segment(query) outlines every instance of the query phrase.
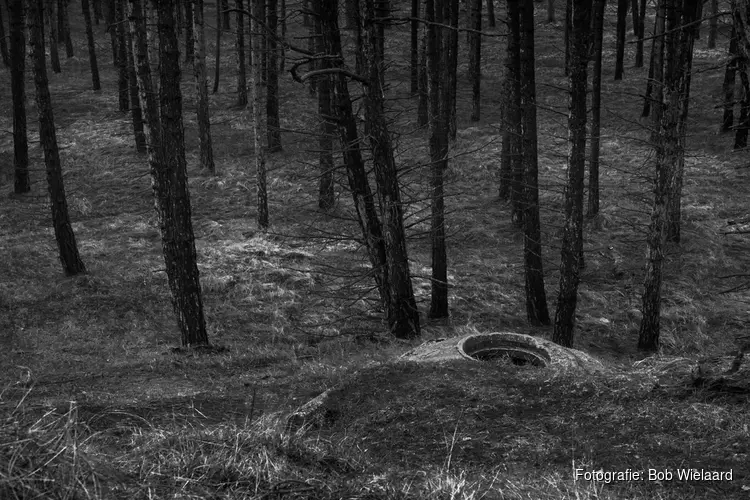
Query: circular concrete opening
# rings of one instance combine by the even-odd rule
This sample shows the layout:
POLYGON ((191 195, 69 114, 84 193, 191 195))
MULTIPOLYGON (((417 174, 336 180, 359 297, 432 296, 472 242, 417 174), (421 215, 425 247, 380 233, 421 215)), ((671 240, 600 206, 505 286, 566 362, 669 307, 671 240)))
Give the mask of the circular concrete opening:
POLYGON ((510 337, 502 334, 479 334, 466 337, 460 341, 457 347, 460 354, 467 358, 478 361, 508 361, 516 365, 529 365, 539 367, 545 367, 550 363, 551 357, 546 351, 530 342, 523 342, 519 336, 510 337))

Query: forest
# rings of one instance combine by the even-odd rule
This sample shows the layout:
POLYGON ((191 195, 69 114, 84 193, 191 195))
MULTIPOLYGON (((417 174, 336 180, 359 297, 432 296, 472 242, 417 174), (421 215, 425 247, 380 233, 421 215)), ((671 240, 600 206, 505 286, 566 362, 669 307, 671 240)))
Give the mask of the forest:
POLYGON ((276 499, 624 499, 747 498, 750 491, 750 163, 747 156, 750 125, 750 0, 729 0, 272 0, 0 0, 0 379, 0 499, 276 499))

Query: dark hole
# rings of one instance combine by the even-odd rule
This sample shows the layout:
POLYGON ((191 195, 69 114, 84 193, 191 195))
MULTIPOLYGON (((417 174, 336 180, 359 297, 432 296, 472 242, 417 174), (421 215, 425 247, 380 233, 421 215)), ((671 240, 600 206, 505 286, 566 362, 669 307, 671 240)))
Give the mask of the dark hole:
POLYGON ((487 348, 470 354, 471 357, 480 361, 509 362, 517 366, 525 366, 529 365, 539 367, 543 367, 547 365, 542 359, 530 353, 506 348, 487 348))

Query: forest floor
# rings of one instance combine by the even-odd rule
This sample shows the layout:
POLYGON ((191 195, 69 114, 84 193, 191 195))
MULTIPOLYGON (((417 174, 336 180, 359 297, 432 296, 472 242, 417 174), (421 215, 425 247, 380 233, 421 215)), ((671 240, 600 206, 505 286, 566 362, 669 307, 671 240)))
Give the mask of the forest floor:
MULTIPOLYGON (((611 369, 606 374, 578 376, 500 363, 434 365, 392 361, 420 341, 480 331, 513 331, 549 337, 551 329, 526 326, 521 234, 510 222, 508 207, 497 196, 503 39, 499 26, 484 39, 482 120, 470 123, 466 56, 459 63, 458 138, 452 146, 447 191, 451 319, 427 320, 430 266, 427 132, 416 127, 416 100, 408 95, 408 35, 400 25, 387 31, 389 103, 408 216, 411 267, 423 321, 423 338, 411 343, 387 337, 363 275, 365 259, 357 244, 342 172, 338 174, 338 207, 328 215, 317 210, 316 99, 284 73, 281 80, 284 152, 269 156, 270 232, 255 231, 254 160, 248 111, 235 105, 233 71, 225 70, 220 91, 211 97, 213 143, 218 172, 213 178, 199 173, 193 82, 188 68, 183 76, 184 113, 192 205, 209 339, 224 352, 181 352, 166 280, 146 158, 135 153, 129 117, 117 111, 116 77, 103 28, 97 28, 104 91, 92 93, 81 25, 75 20, 76 57, 62 60, 63 73, 49 75, 71 219, 88 274, 69 278, 62 276, 51 226, 30 78, 27 85, 33 187, 29 195, 12 195, 11 106, 0 116, 0 180, 0 495, 4 498, 205 498, 623 499, 750 498, 750 408, 747 395, 692 387, 699 361, 730 359, 750 323, 749 291, 723 293, 742 282, 725 276, 747 273, 750 263, 749 236, 732 233, 748 216, 750 174, 745 153, 732 152, 732 137, 718 134, 726 35, 715 50, 705 49, 705 36, 696 43, 683 204, 683 239, 666 251, 660 352, 652 355, 636 351, 652 165, 645 122, 639 118, 647 69, 626 68, 624 81, 613 82, 614 24, 608 24, 605 40, 602 159, 602 212, 585 228, 585 268, 579 293, 575 347, 599 358, 611 369), (301 404, 353 375, 353 382, 337 395, 337 408, 321 426, 290 440, 284 418, 301 404), (574 470, 646 474, 643 480, 589 481, 575 478, 574 470), (732 481, 683 480, 677 476, 683 468, 732 473, 732 481), (649 470, 664 474, 650 481, 649 470)), ((545 24, 540 10, 537 25, 540 178, 547 290, 551 312, 555 304, 567 138, 561 26, 545 24)), ((0 71, 0 101, 10 103, 9 71, 0 71)), ((226 35, 222 66, 231 69, 233 41, 226 35)), ((628 44, 626 62, 632 63, 635 44, 628 44)))

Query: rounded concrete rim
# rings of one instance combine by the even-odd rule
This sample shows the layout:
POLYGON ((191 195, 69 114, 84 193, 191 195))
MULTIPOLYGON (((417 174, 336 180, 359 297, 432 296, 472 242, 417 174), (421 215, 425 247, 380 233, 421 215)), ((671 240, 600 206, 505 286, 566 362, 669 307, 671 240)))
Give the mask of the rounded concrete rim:
POLYGON ((474 334, 466 336, 460 339, 456 345, 459 354, 466 359, 477 362, 485 362, 475 356, 480 353, 487 350, 491 350, 504 351, 511 355, 515 352, 535 366, 540 367, 545 367, 551 365, 551 358, 547 350, 531 343, 527 338, 521 338, 520 334, 517 338, 514 334, 494 333, 488 334, 474 334))

